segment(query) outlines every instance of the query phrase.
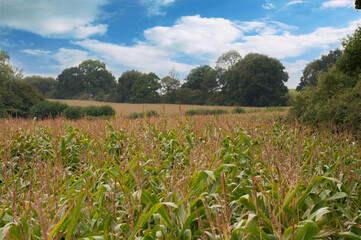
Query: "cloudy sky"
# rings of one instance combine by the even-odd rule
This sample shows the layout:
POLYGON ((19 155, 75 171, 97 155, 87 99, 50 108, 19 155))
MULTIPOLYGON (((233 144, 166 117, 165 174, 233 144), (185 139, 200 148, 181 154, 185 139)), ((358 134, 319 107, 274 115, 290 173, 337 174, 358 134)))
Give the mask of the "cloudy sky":
POLYGON ((356 11, 353 7, 354 0, 9 0, 0 0, 0 48, 6 51, 10 56, 12 63, 23 70, 23 75, 33 75, 56 76, 67 67, 75 66, 85 59, 99 59, 105 62, 108 68, 117 77, 127 70, 134 69, 146 72, 154 72, 163 77, 174 67, 179 77, 184 78, 194 66, 209 64, 213 66, 216 59, 223 53, 229 50, 237 50, 243 56, 251 52, 262 53, 280 60, 285 66, 290 78, 287 84, 289 88, 296 88, 303 69, 307 63, 340 46, 341 39, 354 31, 361 22, 361 11, 356 11))

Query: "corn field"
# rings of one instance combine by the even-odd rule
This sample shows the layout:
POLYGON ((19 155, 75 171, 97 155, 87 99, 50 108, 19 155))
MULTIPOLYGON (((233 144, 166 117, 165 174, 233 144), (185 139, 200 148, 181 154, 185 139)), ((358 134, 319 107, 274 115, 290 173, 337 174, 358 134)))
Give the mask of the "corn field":
POLYGON ((271 239, 361 239, 361 143, 350 135, 328 129, 318 130, 298 124, 282 124, 280 113, 253 113, 239 115, 155 117, 135 120, 122 118, 107 121, 98 119, 72 121, 60 118, 53 120, 0 119, 0 239, 85 239, 271 239))

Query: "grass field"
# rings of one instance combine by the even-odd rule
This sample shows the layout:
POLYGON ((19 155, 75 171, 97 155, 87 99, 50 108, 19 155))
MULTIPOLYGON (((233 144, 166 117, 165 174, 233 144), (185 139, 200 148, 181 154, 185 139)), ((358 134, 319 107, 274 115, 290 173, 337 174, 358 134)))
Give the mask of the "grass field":
POLYGON ((258 239, 361 239, 361 147, 359 142, 346 133, 332 133, 332 129, 317 130, 296 124, 283 124, 280 120, 285 113, 259 112, 255 113, 200 116, 153 117, 146 119, 111 118, 108 122, 100 119, 71 121, 62 118, 41 121, 18 119, 0 119, 0 239, 258 239))
MULTIPOLYGON (((120 116, 125 116, 132 113, 137 112, 144 112, 153 110, 160 114, 173 115, 177 114, 182 115, 186 111, 192 109, 206 109, 210 108, 215 109, 215 108, 230 111, 234 110, 234 107, 220 106, 214 106, 192 105, 165 104, 142 104, 120 103, 103 102, 80 100, 68 100, 52 99, 48 99, 51 101, 58 101, 67 104, 71 106, 86 106, 93 105, 97 106, 108 105, 112 106, 116 112, 120 116)), ((263 108, 247 107, 243 107, 247 111, 261 109, 263 108)))

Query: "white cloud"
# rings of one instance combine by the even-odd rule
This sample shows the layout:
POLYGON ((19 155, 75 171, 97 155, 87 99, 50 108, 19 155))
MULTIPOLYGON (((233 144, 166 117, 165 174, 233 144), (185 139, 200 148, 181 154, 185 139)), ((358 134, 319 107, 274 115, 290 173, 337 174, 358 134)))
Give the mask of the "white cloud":
POLYGON ((330 0, 322 3, 322 8, 338 8, 349 7, 353 7, 354 5, 354 0, 330 0))
POLYGON ((289 2, 286 4, 288 6, 298 4, 305 3, 305 1, 301 0, 293 0, 289 2))
POLYGON ((101 12, 100 7, 108 3, 108 0, 63 0, 59 1, 39 0, 34 1, 14 0, 9 1, 2 1, 1 4, 1 20, 0 25, 28 31, 39 34, 44 37, 77 38, 86 38, 92 35, 98 34, 102 35, 106 32, 107 26, 102 24, 96 24, 95 21, 101 12))
POLYGON ((51 56, 61 64, 62 65, 58 67, 63 70, 64 69, 69 67, 73 67, 78 65, 83 61, 89 59, 96 59, 93 57, 86 51, 75 49, 64 48, 60 48, 57 53, 56 53, 51 56))
POLYGON ((50 54, 50 51, 47 51, 35 49, 24 49, 26 50, 22 50, 22 52, 32 55, 46 55, 50 54))
POLYGON ((177 0, 139 0, 141 4, 147 8, 147 14, 151 16, 154 15, 163 15, 166 13, 161 11, 161 8, 168 6, 175 2, 177 0))
POLYGON ((287 83, 288 88, 294 89, 298 86, 300 79, 301 75, 302 77, 302 72, 305 67, 309 62, 310 61, 302 60, 302 59, 294 62, 290 62, 284 61, 282 62, 285 67, 285 68, 289 75, 289 79, 287 83))
POLYGON ((228 20, 221 18, 202 18, 199 16, 187 16, 179 19, 173 27, 161 27, 161 26, 148 29, 144 31, 144 35, 148 43, 155 45, 159 48, 175 54, 179 52, 198 57, 205 55, 216 55, 230 47, 231 43, 241 37, 242 32, 238 29, 236 24, 228 20))
POLYGON ((73 43, 79 45, 95 54, 99 58, 103 59, 113 67, 111 68, 116 68, 116 66, 125 66, 131 69, 135 69, 147 72, 154 72, 161 75, 165 75, 173 66, 179 73, 188 73, 194 66, 177 62, 177 61, 172 60, 172 54, 160 48, 147 44, 141 42, 136 45, 131 47, 116 45, 117 44, 106 43, 95 40, 84 40, 75 42, 73 43))
POLYGON ((276 8, 275 7, 275 5, 271 3, 266 3, 262 5, 262 9, 263 8, 268 10, 276 8))

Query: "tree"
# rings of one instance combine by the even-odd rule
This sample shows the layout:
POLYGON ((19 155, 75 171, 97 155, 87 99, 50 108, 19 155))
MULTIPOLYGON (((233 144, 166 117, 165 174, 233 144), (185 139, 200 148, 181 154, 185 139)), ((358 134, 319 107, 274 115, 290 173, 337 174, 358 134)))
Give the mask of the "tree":
POLYGON ((319 74, 317 88, 310 88, 303 91, 296 99, 293 107, 289 116, 295 117, 300 121, 314 125, 325 124, 335 126, 341 129, 347 129, 359 137, 361 137, 361 61, 360 57, 361 51, 361 27, 358 27, 354 33, 343 40, 344 51, 335 64, 326 72, 319 74))
POLYGON ((249 106, 256 106, 260 107, 265 106, 272 106, 285 105, 287 101, 286 95, 288 90, 284 83, 288 81, 288 74, 284 71, 285 67, 276 59, 260 54, 250 53, 245 58, 238 62, 234 68, 233 73, 230 77, 231 83, 228 90, 234 98, 234 104, 249 106))
POLYGON ((8 115, 13 116, 24 117, 28 116, 29 112, 29 108, 33 105, 39 102, 44 100, 41 94, 36 89, 22 81, 21 80, 22 76, 19 70, 15 67, 10 64, 10 58, 4 51, 0 50, 0 116, 4 116, 8 115))
POLYGON ((157 90, 161 88, 161 84, 157 81, 159 81, 159 77, 154 73, 150 73, 148 74, 144 74, 135 81, 132 86, 131 91, 130 102, 137 103, 154 103, 159 102, 159 96, 157 90))
POLYGON ((296 89, 297 91, 301 91, 306 89, 308 87, 313 86, 313 87, 317 86, 317 81, 318 75, 322 72, 326 72, 335 64, 338 59, 342 54, 342 50, 337 49, 333 51, 330 51, 327 55, 323 55, 320 59, 315 60, 308 64, 303 71, 303 74, 301 78, 300 77, 300 82, 296 89))
POLYGON ((112 89, 114 89, 116 85, 114 76, 107 70, 105 64, 98 60, 85 60, 77 67, 73 67, 65 69, 57 78, 58 84, 56 95, 57 98, 64 98, 87 99, 93 99, 100 95, 103 96, 109 95, 112 89))
POLYGON ((227 52, 222 54, 217 60, 216 63, 216 69, 222 69, 222 71, 228 70, 233 67, 236 63, 242 59, 241 55, 237 51, 233 50, 231 50, 227 52))
POLYGON ((355 8, 357 9, 361 9, 361 0, 355 0, 355 8))
POLYGON ((115 79, 111 72, 106 69, 106 64, 98 60, 84 60, 78 67, 84 78, 84 81, 87 86, 87 89, 93 98, 94 97, 99 94, 108 94, 115 86, 115 79))
POLYGON ((131 91, 133 84, 144 74, 140 72, 135 70, 125 71, 119 78, 118 81, 117 89, 117 93, 118 97, 117 102, 129 102, 130 100, 131 95, 131 91))
POLYGON ((34 76, 28 76, 23 79, 24 82, 31 85, 40 91, 45 97, 49 98, 53 98, 54 96, 57 84, 57 82, 54 78, 50 77, 34 76))
POLYGON ((59 74, 57 78, 58 84, 56 91, 56 98, 65 99, 79 98, 80 95, 87 95, 89 100, 91 96, 88 92, 87 94, 87 84, 85 81, 79 68, 77 67, 73 67, 63 70, 61 74, 59 74))
POLYGON ((208 65, 202 65, 204 66, 200 66, 193 69, 191 71, 187 76, 185 80, 185 82, 182 86, 182 88, 189 88, 193 90, 198 89, 202 89, 202 87, 201 85, 207 72, 212 71, 212 68, 208 65))

